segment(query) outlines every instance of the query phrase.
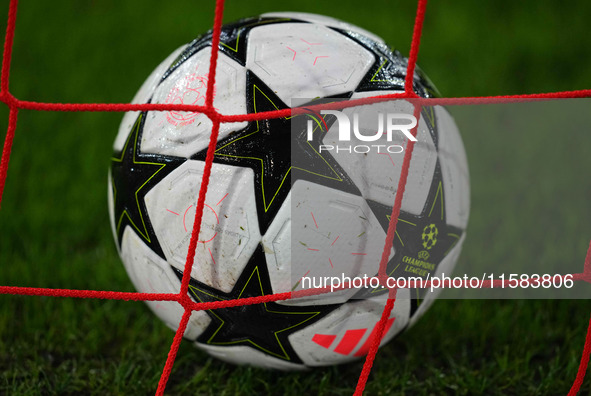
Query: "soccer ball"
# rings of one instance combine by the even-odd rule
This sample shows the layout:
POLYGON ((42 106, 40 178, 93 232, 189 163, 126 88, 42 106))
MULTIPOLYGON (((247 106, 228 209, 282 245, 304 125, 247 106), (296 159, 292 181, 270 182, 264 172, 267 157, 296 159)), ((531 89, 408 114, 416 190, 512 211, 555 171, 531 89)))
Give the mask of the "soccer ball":
MULTIPOLYGON (((189 286, 190 297, 197 302, 227 300, 314 288, 334 276, 376 276, 409 138, 394 127, 389 134, 374 132, 387 122, 382 116, 395 109, 397 114, 412 114, 412 103, 400 101, 366 104, 342 110, 340 115, 351 118, 356 134, 345 142, 337 132, 342 125, 337 114, 320 111, 263 121, 222 123, 220 129, 189 286), (369 144, 367 137, 372 130, 376 138, 369 144)), ((328 17, 299 13, 272 13, 222 26, 213 106, 224 115, 254 113, 320 103, 369 97, 403 91, 407 59, 387 47, 381 38, 361 28, 328 17)), ((108 194, 110 218, 117 248, 132 282, 139 292, 179 293, 212 126, 208 116, 188 111, 126 112, 116 138, 110 171, 108 194)), ((365 356, 371 345, 389 290, 365 284, 302 298, 192 313, 184 336, 206 352, 228 362, 288 370, 343 363, 365 356)), ((451 116, 440 106, 423 107, 418 122, 415 144, 392 250, 388 255, 387 274, 393 278, 425 278, 452 271, 464 240, 469 208, 469 187, 467 161, 459 133, 451 116)), ((132 101, 136 103, 205 104, 212 36, 210 32, 177 49, 153 71, 132 101)), ((382 345, 415 323, 438 294, 419 288, 401 288, 386 326, 382 345)), ((153 312, 172 329, 177 329, 184 309, 177 302, 146 302, 153 312)), ((414 91, 422 97, 437 97, 437 91, 418 67, 413 78, 414 91)))

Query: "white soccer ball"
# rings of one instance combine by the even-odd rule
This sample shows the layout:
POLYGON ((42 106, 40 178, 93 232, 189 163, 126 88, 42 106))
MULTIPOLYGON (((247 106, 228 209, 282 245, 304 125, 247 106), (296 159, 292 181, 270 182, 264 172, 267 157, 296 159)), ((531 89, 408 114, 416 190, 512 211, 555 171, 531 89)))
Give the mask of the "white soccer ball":
MULTIPOLYGON (((195 302, 236 299, 318 287, 325 278, 376 276, 409 138, 398 130, 369 143, 363 136, 375 135, 379 117, 393 112, 412 114, 412 103, 398 100, 342 109, 341 114, 358 121, 360 132, 347 141, 340 140, 336 115, 314 113, 260 121, 221 124, 188 293, 195 302), (306 141, 307 119, 313 121, 312 140, 306 141)), ((270 13, 223 26, 216 78, 214 107, 224 115, 255 113, 336 100, 363 98, 403 91, 407 59, 388 48, 382 39, 360 28, 329 17, 299 13, 270 13)), ((123 263, 138 292, 178 293, 187 255, 212 123, 206 115, 192 112, 126 112, 117 135, 109 178, 109 209, 114 236, 123 263)), ((387 289, 355 286, 331 293, 263 304, 193 312, 184 336, 208 353, 225 361, 285 370, 342 363, 366 356, 387 297, 387 289)), ((467 160, 458 130, 449 113, 439 105, 422 109, 400 215, 386 273, 393 278, 430 277, 453 269, 464 241, 469 209, 469 186, 467 160)), ((175 51, 155 69, 134 98, 133 103, 170 103, 204 105, 211 51, 211 31, 175 51)), ((414 288, 399 289, 381 345, 413 324, 431 304, 437 294, 414 288)), ((163 322, 176 331, 184 310, 178 302, 146 302, 163 322)), ((436 97, 436 90, 418 68, 413 77, 415 91, 422 97, 436 97)))

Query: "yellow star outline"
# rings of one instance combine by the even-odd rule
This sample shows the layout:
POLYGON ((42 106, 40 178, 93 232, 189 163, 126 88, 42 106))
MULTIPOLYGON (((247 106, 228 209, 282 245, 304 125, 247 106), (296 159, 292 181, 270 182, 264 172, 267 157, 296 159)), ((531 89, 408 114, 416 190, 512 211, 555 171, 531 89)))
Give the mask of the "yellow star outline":
MULTIPOLYGON (((408 224, 414 226, 416 226, 416 224, 402 219, 401 218, 397 218, 399 219, 397 220, 408 224)), ((404 245, 404 244, 397 230, 396 231, 396 236, 397 236, 399 240, 403 247, 404 245)), ((389 223, 391 219, 391 215, 386 215, 389 223)))
MULTIPOLYGON (((259 349, 273 356, 286 360, 291 360, 279 338, 278 334, 301 325, 317 316, 321 312, 292 312, 276 311, 268 308, 267 303, 262 303, 264 306, 266 311, 270 313, 303 315, 312 315, 302 321, 284 329, 280 330, 274 332, 275 338, 283 354, 281 355, 268 350, 250 339, 224 342, 218 342, 212 341, 224 325, 225 321, 220 316, 215 313, 215 310, 207 310, 213 315, 222 322, 207 341, 206 344, 221 345, 233 345, 246 342, 259 349)), ((240 299, 244 291, 256 274, 256 279, 258 280, 261 293, 261 297, 265 295, 263 289, 258 268, 256 266, 236 299, 240 299)), ((192 285, 188 285, 193 295, 201 302, 205 302, 199 297, 197 292, 205 294, 219 301, 224 301, 224 299, 220 298, 205 291, 197 288, 192 285)))
MULTIPOLYGON (((398 221, 406 223, 412 226, 416 226, 416 224, 406 220, 402 219, 399 216, 398 221)), ((396 230, 395 233, 402 246, 404 247, 404 243, 401 238, 399 232, 398 234, 398 230, 396 230)), ((397 266, 387 275, 391 276, 396 270, 400 265, 400 261, 397 266)), ((371 291, 371 293, 384 291, 382 290, 377 288, 371 291)), ((386 215, 389 223, 392 215, 386 215)))
MULTIPOLYGON (((134 135, 133 164, 140 164, 160 166, 158 170, 149 178, 136 190, 135 195, 136 203, 139 209, 139 213, 142 223, 143 233, 131 218, 126 208, 121 214, 117 222, 116 231, 119 236, 120 227, 124 216, 126 216, 137 232, 149 242, 151 242, 143 216, 138 197, 138 192, 159 172, 167 165, 165 164, 146 162, 136 162, 137 141, 140 124, 143 114, 140 114, 133 127, 132 131, 129 135, 119 158, 111 157, 112 161, 121 163, 122 162, 132 137, 134 135)), ((117 190, 112 180, 111 183, 113 190, 113 201, 116 202, 116 198, 117 190)))
MULTIPOLYGON (((376 79, 376 77, 386 64, 386 63, 390 62, 390 61, 387 57, 381 64, 372 77, 370 81, 371 82, 383 82, 396 83, 396 81, 391 79, 376 79)), ((394 53, 394 47, 390 47, 390 52, 394 53)), ((404 77, 401 78, 404 79, 404 77)))
MULTIPOLYGON (((370 82, 388 82, 392 83, 396 82, 394 80, 386 79, 387 80, 381 79, 382 80, 375 79, 378 73, 379 73, 389 60, 389 59, 386 58, 379 67, 374 74, 371 79, 370 82)), ((389 49, 393 52, 394 47, 389 49)))
POLYGON ((444 205, 442 191, 442 183, 443 182, 439 181, 436 193, 431 209, 430 209, 428 217, 431 217, 431 215, 435 207, 435 205, 438 199, 439 198, 441 205, 441 220, 444 220, 444 205))
MULTIPOLYGON (((433 204, 429 213, 429 217, 430 217, 436 204, 438 197, 441 203, 441 220, 444 220, 444 212, 445 210, 443 197, 442 190, 442 182, 440 181, 437 189, 436 196, 434 200, 433 204)), ((456 241, 450 245, 450 246, 446 251, 444 254, 444 257, 448 254, 451 249, 456 245, 460 238, 460 236, 454 233, 447 233, 447 235, 452 237, 456 239, 456 241)))
POLYGON ((434 107, 432 106, 423 106, 424 114, 429 122, 432 128, 435 128, 435 118, 434 107))
MULTIPOLYGON (((240 140, 251 136, 260 132, 260 127, 259 120, 256 121, 257 127, 255 131, 232 141, 220 147, 216 150, 215 154, 219 156, 257 160, 261 163, 261 186, 263 201, 265 212, 267 212, 285 181, 290 173, 293 167, 290 166, 277 189, 268 203, 266 198, 264 184, 264 163, 262 158, 223 154, 219 153, 219 151, 230 145, 231 145, 240 140)), ((332 177, 316 173, 309 170, 298 167, 294 168, 314 175, 332 180, 343 181, 342 179, 334 169, 314 147, 313 147, 309 141, 307 143, 312 149, 326 164, 336 176, 332 177)), ((254 113, 257 114, 256 97, 255 92, 257 91, 264 96, 273 106, 276 110, 280 110, 271 99, 257 86, 253 84, 253 95, 254 113)), ((319 122, 315 117, 311 116, 317 124, 313 131, 314 133, 320 126, 319 122)), ((286 120, 293 118, 291 115, 287 117, 282 117, 286 120)))
MULTIPOLYGON (((442 192, 442 183, 443 182, 439 181, 437 191, 428 216, 430 218, 438 199, 441 201, 441 220, 445 219, 444 218, 444 205, 442 197, 443 197, 442 192)), ((406 220, 399 218, 398 217, 398 221, 400 221, 410 225, 416 227, 416 224, 406 220)), ((403 241, 398 233, 398 230, 395 231, 396 235, 403 247, 405 246, 403 241)), ((457 242, 457 241, 450 246, 444 254, 444 258, 452 247, 453 248, 457 242)), ((396 270, 400 266, 399 262, 398 265, 387 275, 391 276, 396 270)), ((459 241, 459 237, 457 234, 449 233, 447 235, 457 238, 459 241)), ((389 223, 391 219, 391 215, 386 215, 389 223)))
MULTIPOLYGON (((435 197, 426 217, 427 218, 431 218, 433 211, 436 207, 436 205, 440 204, 441 212, 441 220, 443 221, 445 217, 444 213, 445 209, 443 195, 443 190, 442 181, 440 180, 438 184, 435 197)), ((449 252, 458 242, 461 236, 452 232, 448 232, 447 235, 448 236, 456 239, 448 248, 443 254, 442 258, 446 256, 449 252)), ((399 217, 398 221, 405 223, 416 228, 417 224, 403 219, 399 217)), ((392 269, 388 274, 388 276, 392 276, 399 267, 402 262, 403 261, 399 261, 395 268, 392 269)), ((369 294, 379 293, 383 293, 386 289, 380 288, 374 288, 369 294)), ((396 235, 402 246, 404 247, 405 245, 396 229, 396 235)), ((420 295, 418 287, 415 291, 417 300, 420 300, 420 295)), ((391 219, 391 215, 385 215, 389 223, 391 219)))
MULTIPOLYGON (((390 60, 386 58, 380 65, 372 77, 369 82, 386 82, 394 84, 397 82, 393 79, 375 79, 378 74, 390 60)), ((436 97, 440 97, 440 94, 434 86, 434 92, 431 93, 436 97)), ((427 82, 432 84, 428 78, 424 75, 422 77, 427 80, 427 82)), ((390 50, 393 54, 394 50, 394 47, 390 47, 390 50)), ((405 76, 402 76, 401 79, 405 80, 405 76)), ((420 69, 416 69, 418 70, 416 71, 420 73, 420 69)), ((431 126, 434 126, 433 122, 431 126)), ((426 90, 430 91, 430 89, 426 90)))

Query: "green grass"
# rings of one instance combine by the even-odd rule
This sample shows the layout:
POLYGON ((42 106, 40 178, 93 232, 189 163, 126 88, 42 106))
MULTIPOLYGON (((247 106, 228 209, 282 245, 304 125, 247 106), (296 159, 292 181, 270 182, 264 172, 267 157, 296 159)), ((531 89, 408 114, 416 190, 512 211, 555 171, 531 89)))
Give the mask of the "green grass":
MULTIPOLYGON (((106 178, 112 143, 122 114, 48 113, 21 111, 0 216, 0 285, 133 291, 112 241, 106 202, 106 178)), ((551 395, 566 394, 575 376, 591 307, 587 300, 441 300, 410 330, 380 350, 367 386, 367 394, 444 394, 551 395)), ((154 66, 171 51, 211 26, 214 3, 210 1, 20 1, 10 90, 20 99, 56 102, 127 102, 154 66)), ((478 128, 462 129, 470 164, 472 188, 472 208, 467 241, 459 264, 464 268, 475 262, 490 269, 500 262, 518 265, 561 262, 582 264, 591 233, 589 198, 591 194, 588 124, 561 140, 550 134, 536 135, 534 130, 515 135, 484 133, 478 128)), ((0 394, 153 394, 174 334, 156 319, 143 303, 39 297, 0 296, 0 394)), ((445 96, 500 95, 590 88, 591 75, 591 43, 586 16, 591 14, 591 2, 442 1, 429 3, 419 63, 445 96)), ((229 366, 213 359, 183 342, 166 393, 177 394, 353 394, 362 362, 301 373, 280 374, 251 368, 229 366)), ((273 10, 296 10, 327 14, 356 23, 386 38, 404 53, 408 54, 416 1, 358 3, 330 1, 229 1, 225 21, 273 10)), ((478 125, 464 109, 454 109, 459 120, 478 125)), ((0 129, 5 130, 8 113, 5 106, 0 106, 0 129)), ((0 5, 0 27, 4 28, 8 4, 0 5)), ((590 379, 584 385, 583 394, 591 394, 590 379)))

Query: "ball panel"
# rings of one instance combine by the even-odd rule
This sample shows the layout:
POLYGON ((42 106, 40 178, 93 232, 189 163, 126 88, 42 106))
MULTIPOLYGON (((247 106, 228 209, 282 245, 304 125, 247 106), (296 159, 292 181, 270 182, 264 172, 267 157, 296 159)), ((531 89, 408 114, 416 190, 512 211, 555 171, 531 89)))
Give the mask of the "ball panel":
MULTIPOLYGON (((365 142, 358 139, 352 134, 350 142, 340 142, 338 135, 338 126, 336 122, 326 134, 322 144, 343 147, 381 145, 382 149, 373 148, 369 153, 351 153, 346 150, 334 150, 328 151, 343 168, 355 183, 365 198, 383 204, 393 206, 402 168, 405 152, 399 150, 407 145, 407 139, 403 134, 395 131, 392 135, 392 142, 387 141, 385 137, 373 142, 365 142), (392 147, 393 153, 389 153, 387 147, 392 147)), ((430 134, 423 117, 420 117, 417 133, 417 142, 415 142, 401 209, 414 215, 422 213, 431 185, 437 159, 437 152, 430 134)), ((353 121, 353 113, 359 113, 359 128, 361 133, 365 135, 375 135, 378 128, 378 114, 397 113, 413 114, 413 106, 409 102, 401 100, 376 103, 370 105, 358 106, 342 110, 353 121)), ((355 93, 352 98, 360 98, 395 92, 375 92, 355 93)))
MULTIPOLYGON (((201 230, 198 240, 191 276, 196 279, 212 287, 229 292, 259 243, 261 238, 258 226, 253 187, 253 173, 251 169, 218 164, 213 164, 210 184, 205 202, 201 230)), ((172 172, 146 195, 145 203, 156 234, 169 263, 180 270, 184 270, 194 219, 198 195, 205 165, 203 161, 187 161, 172 172)))
MULTIPOLYGON (((121 256, 128 274, 137 291, 144 293, 178 293, 180 289, 180 283, 168 264, 151 250, 130 227, 126 227, 123 236, 121 250, 121 256)), ((175 301, 145 301, 149 308, 170 328, 176 331, 183 315, 184 311, 183 307, 175 301)), ((184 335, 188 339, 196 339, 211 321, 204 311, 193 311, 184 335)))
POLYGON ((447 220, 448 224, 465 229, 468 222, 470 203, 470 191, 468 166, 466 154, 462 140, 457 127, 453 119, 446 109, 440 106, 436 106, 435 109, 438 121, 438 128, 445 132, 440 134, 439 149, 439 156, 444 184, 443 182, 446 199, 446 206, 447 220))
MULTIPOLYGON (((365 201, 361 197, 306 181, 299 180, 293 183, 290 202, 284 204, 274 221, 283 225, 289 215, 291 220, 291 240, 281 239, 280 251, 291 251, 290 262, 282 265, 288 269, 291 264, 291 285, 278 291, 283 291, 309 289, 312 285, 302 281, 302 277, 319 280, 328 277, 371 277, 377 273, 386 234, 365 201)), ((354 287, 350 289, 311 297, 278 302, 285 305, 334 304, 344 303, 358 292, 354 287)), ((272 280, 284 276, 272 265, 268 265, 272 280)), ((274 233, 267 232, 266 238, 277 240, 274 233)), ((276 255, 269 263, 279 261, 276 255)))
MULTIPOLYGON (((300 346, 297 350, 299 356, 304 363, 309 366, 324 366, 349 362, 360 358, 366 355, 371 342, 370 337, 374 335, 374 330, 381 317, 385 304, 387 294, 385 293, 380 296, 365 300, 354 301, 343 305, 319 321, 289 336, 291 344, 300 346)), ((388 330, 380 345, 383 345, 404 329, 408 323, 410 312, 410 302, 408 289, 401 289, 387 323, 388 330)))
MULTIPOLYGON (((167 111, 148 113, 144 127, 141 145, 142 152, 148 153, 172 155, 186 158, 208 147, 210 134, 213 125, 210 119, 202 113, 188 112, 167 111)), ((211 55, 211 47, 206 47, 186 60, 179 66, 156 88, 152 97, 152 103, 205 105, 205 98, 209 76, 209 63, 211 55)), ((220 52, 218 60, 216 74, 216 94, 214 100, 214 107, 220 112, 227 115, 243 114, 247 112, 245 92, 246 82, 246 73, 244 67, 220 52)), ((231 132, 245 128, 246 122, 239 123, 224 123, 220 125, 220 140, 231 132)))
POLYGON ((108 171, 107 195, 108 203, 109 221, 112 233, 115 239, 115 245, 117 249, 119 254, 121 253, 119 245, 117 242, 117 235, 115 223, 114 218, 115 218, 113 189, 112 185, 112 180, 111 171, 108 171))
POLYGON ((250 32, 247 51, 247 67, 269 86, 285 104, 290 105, 292 98, 310 98, 330 96, 353 91, 375 61, 375 57, 367 50, 352 40, 324 26, 315 24, 283 23, 256 27, 250 32))
POLYGON ((262 239, 262 243, 272 288, 274 293, 278 293, 290 291, 292 287, 292 270, 291 249, 292 233, 291 210, 291 192, 290 192, 278 212, 262 239))
MULTIPOLYGON (((173 61, 186 47, 185 44, 174 51, 163 61, 158 65, 142 85, 131 101, 134 104, 147 103, 155 89, 158 85, 164 73, 173 61)), ((116 153, 122 151, 128 136, 129 132, 132 128, 140 112, 136 111, 124 113, 114 144, 113 148, 116 153)))

